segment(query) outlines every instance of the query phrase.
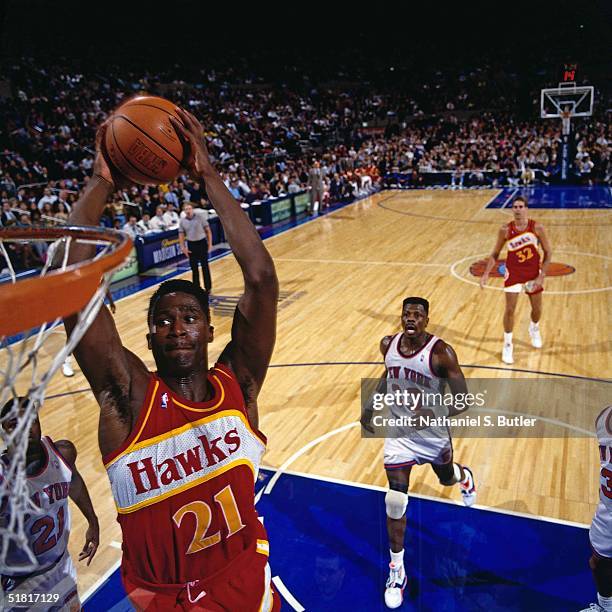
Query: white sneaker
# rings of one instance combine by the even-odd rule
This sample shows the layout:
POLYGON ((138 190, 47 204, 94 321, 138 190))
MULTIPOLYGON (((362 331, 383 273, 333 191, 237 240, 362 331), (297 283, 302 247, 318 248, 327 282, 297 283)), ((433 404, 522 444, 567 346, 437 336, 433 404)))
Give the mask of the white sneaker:
POLYGON ((389 564, 390 571, 386 586, 384 597, 385 603, 388 608, 394 609, 400 607, 403 601, 403 594, 407 583, 407 579, 403 565, 397 565, 392 562, 389 564))
POLYGON ((529 329, 529 334, 531 341, 532 346, 535 348, 542 348, 543 344, 539 328, 533 328, 530 324, 529 329))
POLYGON ((74 376, 74 371, 71 365, 70 358, 67 358, 64 362, 62 366, 62 371, 64 376, 66 377, 70 377, 74 376))
POLYGON ((477 494, 474 477, 473 478, 473 474, 469 468, 462 465, 464 473, 468 476, 468 480, 465 484, 463 483, 459 483, 462 497, 464 505, 470 507, 475 503, 477 494))
POLYGON ((605 612, 603 608, 596 603, 591 603, 588 608, 584 608, 578 612, 605 612))
POLYGON ((502 361, 507 364, 513 364, 513 345, 511 344, 504 344, 502 352, 502 361))

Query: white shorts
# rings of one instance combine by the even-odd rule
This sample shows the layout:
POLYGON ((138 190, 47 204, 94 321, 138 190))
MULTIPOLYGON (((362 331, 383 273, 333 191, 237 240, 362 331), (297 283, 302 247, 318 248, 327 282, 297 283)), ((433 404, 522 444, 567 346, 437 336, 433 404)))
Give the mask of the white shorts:
POLYGON ((535 281, 529 281, 525 283, 518 283, 508 286, 504 286, 504 292, 509 293, 520 293, 524 291, 526 293, 533 293, 535 286, 534 288, 535 281))
POLYGON ((35 610, 39 612, 41 610, 57 612, 71 612, 81 610, 81 605, 77 590, 77 573, 67 549, 60 559, 48 570, 30 577, 14 579, 15 583, 12 585, 10 580, 3 594, 4 600, 2 610, 13 611, 35 610))
POLYGON ((604 504, 600 502, 592 522, 589 534, 591 546, 596 554, 602 557, 612 559, 612 510, 604 504))
POLYGON ((451 440, 447 437, 443 438, 435 437, 430 438, 386 438, 384 442, 384 465, 385 469, 394 469, 426 463, 441 465, 449 463, 453 457, 453 452, 451 440))

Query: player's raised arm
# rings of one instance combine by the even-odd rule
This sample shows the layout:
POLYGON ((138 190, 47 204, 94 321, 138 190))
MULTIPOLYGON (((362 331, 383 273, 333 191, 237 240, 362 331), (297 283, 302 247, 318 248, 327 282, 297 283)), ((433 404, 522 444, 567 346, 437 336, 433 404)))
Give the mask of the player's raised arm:
POLYGON ((232 329, 232 340, 223 352, 221 360, 231 365, 244 391, 247 402, 255 400, 264 380, 275 342, 278 284, 274 264, 257 231, 210 162, 208 152, 204 142, 202 126, 194 116, 181 109, 177 109, 183 125, 171 116, 172 124, 188 143, 190 147, 190 156, 187 163, 189 170, 197 179, 205 182, 206 192, 221 221, 225 234, 242 271, 245 284, 245 291, 236 309, 232 329))
POLYGON ((502 249, 506 241, 506 226, 504 225, 499 229, 497 239, 493 251, 489 257, 484 271, 480 280, 480 287, 484 288, 488 280, 489 274, 494 267, 498 259, 502 249))
MULTIPOLYGON (((146 376, 146 368, 142 362, 123 347, 112 316, 107 308, 103 306, 75 349, 74 354, 101 407, 107 407, 112 404, 117 410, 110 410, 114 413, 128 410, 130 383, 135 370, 146 376)), ((98 226, 99 222, 108 199, 121 179, 113 175, 100 150, 99 144, 102 137, 103 127, 97 137, 97 151, 92 175, 82 195, 75 204, 68 219, 70 225, 98 226)), ((72 263, 92 258, 95 253, 95 247, 90 245, 73 244, 68 262, 72 263)), ((107 441, 111 447, 121 443, 129 431, 117 432, 118 437, 111 436, 107 441)), ((76 315, 65 319, 66 332, 70 335, 76 323, 76 315)), ((126 415, 126 426, 130 421, 126 415)))

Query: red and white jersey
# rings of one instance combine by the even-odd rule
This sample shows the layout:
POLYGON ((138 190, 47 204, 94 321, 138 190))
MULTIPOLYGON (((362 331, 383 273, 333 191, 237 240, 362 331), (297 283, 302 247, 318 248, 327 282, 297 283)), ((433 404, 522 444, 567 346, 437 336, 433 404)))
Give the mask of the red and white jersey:
MULTIPOLYGON (((27 485, 30 498, 38 510, 26 515, 24 532, 29 538, 28 544, 39 564, 38 573, 50 567, 60 559, 66 550, 70 532, 70 514, 68 498, 72 474, 72 470, 66 462, 49 437, 43 435, 41 442, 45 455, 43 465, 39 471, 27 477, 27 485)), ((11 568, 30 563, 29 559, 23 550, 17 548, 11 544, 7 556, 7 566, 11 568)), ((3 570, 3 575, 30 575, 31 571, 20 572, 12 569, 8 572, 3 570)))
POLYGON ((268 546, 266 532, 258 518, 254 503, 254 486, 266 443, 265 437, 250 424, 242 392, 233 372, 225 365, 217 364, 209 372, 208 379, 215 391, 212 399, 203 403, 191 402, 174 393, 156 374, 151 374, 144 405, 129 437, 119 449, 103 458, 109 477, 123 535, 123 569, 143 581, 156 584, 183 584, 196 580, 213 579, 233 564, 257 552, 267 556, 268 546))
POLYGON ((598 439, 600 458, 600 488, 599 492, 600 498, 600 503, 605 505, 610 513, 612 510, 612 406, 608 406, 599 416, 596 422, 596 434, 598 439))
MULTIPOLYGON (((444 393, 445 380, 436 375, 432 367, 432 359, 434 347, 441 340, 433 334, 422 348, 413 354, 408 356, 402 353, 400 344, 403 333, 399 333, 394 336, 385 355, 385 365, 387 372, 387 393, 399 392, 426 394, 429 399, 427 405, 420 402, 413 408, 434 408, 438 401, 433 397, 444 393)), ((440 448, 447 445, 450 435, 448 428, 440 426, 432 426, 421 429, 416 429, 412 427, 394 426, 393 431, 394 437, 386 440, 385 447, 386 454, 396 446, 397 440, 409 439, 412 449, 419 454, 425 456, 427 449, 435 448, 437 454, 440 448)), ((402 400, 399 406, 395 405, 390 408, 391 415, 395 417, 406 416, 411 408, 402 400)))
POLYGON ((399 333, 394 336, 385 355, 385 365, 387 372, 387 378, 402 381, 402 388, 412 385, 404 385, 403 381, 413 382, 415 387, 433 393, 442 392, 444 381, 434 373, 431 362, 433 350, 440 338, 433 334, 429 340, 420 350, 409 356, 402 354, 400 344, 403 333, 399 333))
POLYGON ((537 278, 540 272, 540 254, 538 250, 539 241, 535 229, 536 222, 529 218, 526 229, 519 231, 516 226, 513 220, 507 226, 507 250, 505 279, 504 286, 511 286, 520 283, 525 283, 537 278))

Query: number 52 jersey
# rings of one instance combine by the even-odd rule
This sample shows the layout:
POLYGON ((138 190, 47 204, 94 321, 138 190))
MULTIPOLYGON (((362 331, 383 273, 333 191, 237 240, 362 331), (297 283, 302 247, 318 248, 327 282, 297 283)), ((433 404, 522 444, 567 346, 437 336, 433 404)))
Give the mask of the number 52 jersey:
POLYGON ((612 406, 608 406, 599 416, 596 422, 596 431, 598 440, 600 457, 600 487, 599 491, 600 501, 590 529, 590 541, 595 554, 601 557, 612 558, 612 406))

